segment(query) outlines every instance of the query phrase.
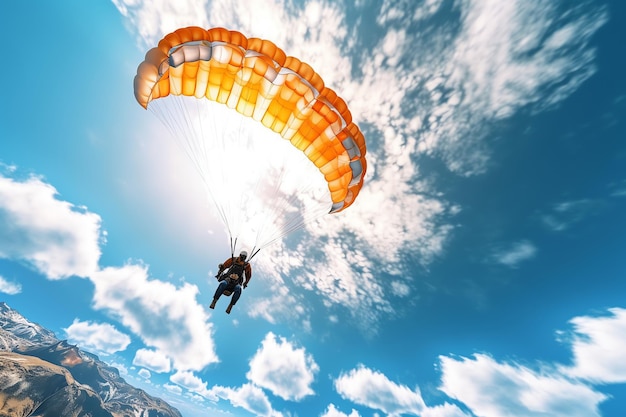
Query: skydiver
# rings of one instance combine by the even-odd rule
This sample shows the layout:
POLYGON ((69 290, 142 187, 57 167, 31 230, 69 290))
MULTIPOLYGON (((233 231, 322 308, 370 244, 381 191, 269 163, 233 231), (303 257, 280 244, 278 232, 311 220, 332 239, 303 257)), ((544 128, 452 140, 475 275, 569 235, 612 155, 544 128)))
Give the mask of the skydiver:
POLYGON ((209 308, 214 309, 219 297, 226 292, 226 296, 232 293, 232 298, 226 310, 226 314, 230 314, 232 308, 237 302, 241 295, 242 289, 242 283, 245 290, 252 276, 252 269, 250 265, 246 260, 248 251, 242 250, 237 258, 230 257, 218 266, 219 270, 215 277, 220 281, 211 304, 209 308))

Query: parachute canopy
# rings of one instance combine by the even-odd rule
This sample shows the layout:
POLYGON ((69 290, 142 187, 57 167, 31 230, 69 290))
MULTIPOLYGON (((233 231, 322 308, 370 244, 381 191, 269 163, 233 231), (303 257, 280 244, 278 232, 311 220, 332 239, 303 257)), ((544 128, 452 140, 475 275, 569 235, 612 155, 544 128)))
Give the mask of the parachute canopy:
MULTIPOLYGON (((320 75, 307 64, 294 57, 288 56, 271 41, 245 37, 242 33, 221 28, 188 27, 179 29, 163 38, 155 48, 149 50, 138 68, 134 83, 135 96, 140 105, 155 112, 174 134, 199 171, 229 230, 239 207, 251 204, 250 200, 237 200, 226 210, 224 200, 237 184, 230 185, 220 191, 219 186, 229 182, 234 170, 241 170, 252 175, 276 177, 276 181, 294 182, 289 173, 285 179, 285 171, 272 162, 272 172, 255 174, 253 168, 267 153, 259 152, 247 160, 242 156, 242 148, 259 150, 271 143, 255 134, 243 133, 242 126, 252 123, 265 127, 281 137, 291 151, 277 150, 269 153, 295 152, 306 161, 298 166, 311 165, 325 184, 330 202, 324 213, 335 213, 344 210, 354 202, 362 186, 366 169, 366 147, 363 135, 353 120, 346 104, 332 89, 326 87, 320 75), (229 133, 214 129, 219 125, 230 125, 229 133), (243 116, 247 120, 234 122, 233 113, 243 116), (231 158, 232 165, 216 163, 231 158)), ((293 200, 282 209, 286 217, 302 204, 297 203, 298 186, 295 186, 293 200)), ((297 224, 283 229, 282 235, 304 224, 307 216, 295 214, 297 224)), ((238 193, 248 194, 254 190, 238 188, 238 193)), ((298 157, 284 156, 278 161, 286 161, 298 157)), ((271 216, 284 216, 273 208, 271 216)), ((268 240, 273 240, 277 237, 275 232, 268 240)))

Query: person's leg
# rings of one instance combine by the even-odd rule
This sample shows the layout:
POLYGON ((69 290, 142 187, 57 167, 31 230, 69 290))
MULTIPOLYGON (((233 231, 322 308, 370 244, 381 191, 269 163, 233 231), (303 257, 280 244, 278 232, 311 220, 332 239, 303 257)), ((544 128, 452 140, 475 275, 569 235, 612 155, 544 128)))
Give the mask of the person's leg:
POLYGON ((216 290, 211 304, 209 307, 214 310, 217 301, 219 298, 223 293, 227 286, 227 280, 223 280, 225 281, 221 281, 216 290))
POLYGON ((241 285, 237 285, 233 291, 231 301, 226 310, 226 314, 230 314, 232 308, 237 302, 241 295, 242 289, 241 290, 241 285))
POLYGON ((241 285, 236 285, 236 286, 233 291, 232 297, 231 304, 235 305, 240 297, 242 292, 242 288, 241 285))

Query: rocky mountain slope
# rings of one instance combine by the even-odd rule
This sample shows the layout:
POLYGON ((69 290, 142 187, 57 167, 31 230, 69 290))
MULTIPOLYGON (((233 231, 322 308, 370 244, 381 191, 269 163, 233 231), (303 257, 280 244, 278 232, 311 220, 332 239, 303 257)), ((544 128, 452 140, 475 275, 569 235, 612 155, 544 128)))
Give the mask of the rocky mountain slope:
POLYGON ((54 333, 28 320, 4 303, 0 303, 0 416, 23 417, 31 416, 52 417, 181 417, 180 412, 162 400, 149 395, 144 391, 126 383, 117 370, 100 361, 98 357, 56 338, 54 333))

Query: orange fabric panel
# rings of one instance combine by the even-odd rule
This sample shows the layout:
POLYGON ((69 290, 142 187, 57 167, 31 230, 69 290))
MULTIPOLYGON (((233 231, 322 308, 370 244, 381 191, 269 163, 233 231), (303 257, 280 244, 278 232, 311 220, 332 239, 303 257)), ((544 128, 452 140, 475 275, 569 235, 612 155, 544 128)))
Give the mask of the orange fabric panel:
POLYGON ((190 96, 195 95, 196 85, 196 81, 198 72, 199 62, 197 61, 184 64, 183 66, 182 83, 182 87, 181 91, 183 95, 190 96))
POLYGON ((334 108, 335 108, 345 121, 346 125, 352 123, 352 117, 347 105, 343 99, 337 95, 335 91, 329 88, 325 88, 321 95, 323 95, 334 108))
POLYGON ((199 66, 196 79, 196 85, 194 95, 197 99, 205 96, 207 91, 208 83, 210 68, 210 63, 203 61, 199 61, 199 66))
POLYGON ((248 39, 247 49, 258 52, 274 61, 280 66, 284 66, 285 60, 287 57, 283 50, 277 47, 274 43, 270 41, 257 38, 248 39))
POLYGON ((302 78, 306 80, 320 93, 324 88, 324 83, 322 78, 315 72, 311 66, 301 61, 297 58, 289 56, 286 60, 284 66, 286 68, 288 68, 299 74, 302 78))

